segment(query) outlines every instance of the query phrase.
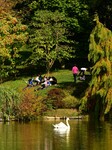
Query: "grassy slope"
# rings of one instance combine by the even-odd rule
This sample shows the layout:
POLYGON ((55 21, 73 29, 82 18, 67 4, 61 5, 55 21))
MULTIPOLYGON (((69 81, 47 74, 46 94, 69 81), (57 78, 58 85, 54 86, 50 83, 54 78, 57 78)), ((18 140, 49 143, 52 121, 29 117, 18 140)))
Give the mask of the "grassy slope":
MULTIPOLYGON (((81 96, 84 92, 88 85, 88 80, 84 81, 82 81, 78 80, 76 85, 73 82, 73 76, 71 70, 58 70, 54 72, 52 72, 51 71, 50 76, 55 76, 57 78, 58 82, 57 86, 56 87, 59 88, 63 89, 64 90, 71 95, 79 99, 81 98, 81 96)), ((23 77, 19 78, 18 79, 5 82, 2 84, 0 86, 8 87, 12 89, 16 89, 17 91, 22 92, 22 90, 26 85, 25 81, 26 81, 30 78, 26 77, 28 78, 23 77)), ((39 94, 37 95, 46 96, 47 93, 50 89, 55 88, 55 86, 51 86, 43 90, 35 91, 39 94)), ((71 110, 71 111, 69 115, 68 112, 70 111, 64 111, 65 113, 64 115, 66 116, 68 113, 69 117, 71 113, 72 116, 74 112, 74 110, 71 110)), ((56 115, 63 114, 63 110, 62 109, 62 113, 59 109, 59 113, 57 109, 56 115)), ((52 113, 54 115, 55 112, 48 112, 49 117, 52 113)), ((33 89, 37 89, 37 87, 33 87, 33 89)), ((35 79, 35 76, 34 77, 35 79)))
MULTIPOLYGON (((50 76, 55 76, 57 78, 58 82, 58 84, 64 86, 63 84, 67 85, 68 84, 73 82, 73 77, 71 71, 72 70, 58 70, 60 71, 52 72, 51 71, 50 76)), ((29 78, 27 77, 28 78, 22 77, 19 78, 15 80, 12 79, 12 80, 5 82, 2 84, 0 84, 0 86, 9 87, 10 88, 22 90, 26 85, 25 81, 27 81, 30 77, 29 78)), ((46 90, 45 88, 44 92, 46 90)), ((35 86, 34 88, 36 88, 35 86)), ((35 79, 35 76, 34 77, 35 79)))

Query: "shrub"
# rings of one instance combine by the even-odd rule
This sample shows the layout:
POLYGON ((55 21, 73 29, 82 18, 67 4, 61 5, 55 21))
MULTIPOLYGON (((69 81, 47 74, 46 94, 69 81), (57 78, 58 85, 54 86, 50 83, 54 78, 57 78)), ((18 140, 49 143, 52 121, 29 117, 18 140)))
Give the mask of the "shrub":
POLYGON ((48 93, 47 95, 46 102, 45 102, 48 107, 49 105, 51 109, 51 106, 53 108, 57 108, 55 109, 59 108, 63 108, 64 106, 64 102, 62 100, 65 96, 65 95, 62 89, 56 88, 55 89, 51 89, 48 93))
POLYGON ((19 105, 18 110, 17 117, 19 120, 23 120, 25 121, 35 119, 38 117, 36 116, 42 115, 45 110, 46 112, 46 107, 42 102, 42 98, 37 96, 32 90, 33 89, 28 89, 24 91, 21 102, 19 105))
POLYGON ((65 108, 76 108, 80 105, 79 104, 78 98, 77 100, 74 96, 68 95, 63 99, 63 103, 65 104, 65 108))

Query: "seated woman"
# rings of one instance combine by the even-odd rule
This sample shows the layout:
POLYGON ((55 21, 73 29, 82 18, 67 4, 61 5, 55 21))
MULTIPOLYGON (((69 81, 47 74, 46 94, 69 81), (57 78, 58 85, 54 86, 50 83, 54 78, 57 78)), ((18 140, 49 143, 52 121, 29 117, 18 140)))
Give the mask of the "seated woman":
POLYGON ((36 85, 40 84, 42 81, 42 76, 41 75, 37 75, 37 76, 34 81, 35 83, 36 81, 36 85))

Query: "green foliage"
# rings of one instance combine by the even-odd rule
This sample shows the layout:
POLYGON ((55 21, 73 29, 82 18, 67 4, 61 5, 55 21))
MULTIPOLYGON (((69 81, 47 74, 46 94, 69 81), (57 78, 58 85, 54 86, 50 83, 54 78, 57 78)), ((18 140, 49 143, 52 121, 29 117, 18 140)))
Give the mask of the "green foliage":
POLYGON ((89 46, 90 52, 88 56, 89 60, 93 62, 92 73, 92 79, 90 83, 90 86, 83 99, 82 105, 83 104, 85 103, 85 105, 90 112, 92 110, 89 108, 93 100, 94 101, 93 110, 94 111, 95 111, 97 107, 98 111, 97 112, 97 116, 104 116, 104 114, 109 112, 111 110, 112 106, 112 32, 105 27, 102 23, 100 23, 98 18, 97 16, 95 17, 96 25, 92 32, 90 36, 90 48, 89 46))
MULTIPOLYGON (((77 49, 78 56, 83 57, 86 50, 86 57, 87 55, 88 48, 83 48, 89 44, 84 42, 88 40, 88 35, 90 27, 88 9, 87 5, 79 0, 68 0, 70 1, 62 0, 46 0, 48 1, 42 0, 37 1, 31 0, 17 0, 13 1, 11 0, 5 1, 1 0, 3 5, 3 10, 8 13, 2 14, 1 20, 5 18, 9 14, 18 23, 11 24, 11 28, 6 28, 10 30, 8 37, 6 33, 7 40, 10 34, 11 34, 10 38, 12 43, 9 43, 6 47, 2 40, 2 46, 5 48, 1 50, 2 54, 6 58, 2 57, 0 61, 2 65, 0 69, 5 71, 6 73, 2 74, 1 78, 8 75, 17 74, 17 67, 21 65, 23 68, 23 64, 26 66, 32 65, 32 64, 37 66, 37 63, 42 66, 46 65, 47 72, 51 69, 54 63, 55 62, 60 61, 60 62, 70 58, 75 57, 75 53, 77 49), (28 30, 31 35, 26 44, 24 40, 25 36, 27 41, 26 30, 22 32, 18 31, 18 27, 20 29, 23 24, 23 23, 30 28, 28 30), (18 35, 20 40, 17 38, 17 34, 22 35, 23 32, 22 38, 18 35), (21 23, 18 18, 23 21, 21 23), (80 48, 80 41, 82 46, 80 48), (16 37, 13 36, 14 33, 16 37), (30 48, 27 46, 32 46, 30 48)), ((11 20, 7 18, 7 23, 11 20)))
POLYGON ((79 106, 79 102, 78 99, 73 96, 72 97, 69 93, 68 96, 66 93, 65 99, 64 97, 62 101, 64 102, 65 109, 66 108, 77 108, 79 106))
POLYGON ((0 20, 0 61, 1 65, 0 67, 1 73, 0 77, 2 78, 2 77, 7 75, 7 77, 9 73, 15 73, 17 71, 16 66, 20 63, 19 58, 20 60, 20 56, 19 53, 22 46, 26 42, 27 38, 27 30, 26 32, 27 27, 26 25, 22 25, 21 22, 14 17, 9 14, 5 13, 0 20))
POLYGON ((20 98, 21 98, 19 93, 15 90, 7 87, 8 88, 4 87, 0 87, 0 112, 2 112, 3 116, 3 117, 7 115, 10 116, 14 116, 16 112, 16 108, 19 102, 20 102, 20 98))
POLYGON ((32 16, 32 20, 30 25, 32 29, 31 28, 30 37, 30 46, 32 49, 32 63, 34 63, 38 61, 38 60, 42 60, 46 67, 47 71, 48 73, 56 60, 62 61, 60 60, 64 59, 68 59, 73 57, 72 55, 73 51, 72 50, 69 46, 69 42, 67 39, 66 34, 66 30, 64 26, 64 24, 65 16, 61 13, 57 11, 53 12, 47 11, 48 10, 43 10, 41 11, 35 11, 35 14, 33 18, 32 16))

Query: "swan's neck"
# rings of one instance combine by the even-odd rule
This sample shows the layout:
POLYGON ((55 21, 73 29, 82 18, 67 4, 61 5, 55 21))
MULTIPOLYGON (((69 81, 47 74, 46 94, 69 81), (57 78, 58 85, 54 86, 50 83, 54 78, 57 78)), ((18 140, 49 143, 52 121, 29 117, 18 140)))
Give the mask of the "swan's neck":
POLYGON ((66 124, 69 129, 70 127, 70 126, 68 122, 68 120, 66 120, 66 124))

